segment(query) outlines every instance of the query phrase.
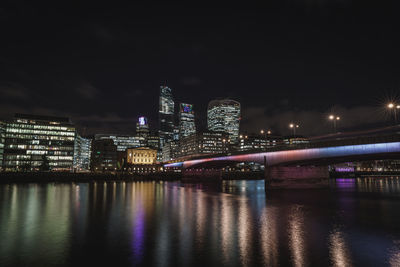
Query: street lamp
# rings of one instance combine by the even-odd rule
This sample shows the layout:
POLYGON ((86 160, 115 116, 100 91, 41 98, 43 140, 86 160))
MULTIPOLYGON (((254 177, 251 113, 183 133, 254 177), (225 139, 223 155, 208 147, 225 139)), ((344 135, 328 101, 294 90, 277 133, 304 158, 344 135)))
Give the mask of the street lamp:
POLYGON ((388 110, 393 110, 394 114, 394 122, 396 125, 397 121, 397 110, 400 109, 400 105, 392 103, 390 103, 386 106, 390 109, 388 110))
POLYGON ((334 131, 336 134, 337 130, 337 121, 341 120, 340 119, 340 118, 339 116, 331 115, 333 114, 329 115, 329 120, 333 121, 334 131))
POLYGON ((290 127, 293 131, 293 136, 297 135, 296 134, 296 128, 299 128, 299 125, 298 124, 290 123, 289 125, 289 129, 290 127))

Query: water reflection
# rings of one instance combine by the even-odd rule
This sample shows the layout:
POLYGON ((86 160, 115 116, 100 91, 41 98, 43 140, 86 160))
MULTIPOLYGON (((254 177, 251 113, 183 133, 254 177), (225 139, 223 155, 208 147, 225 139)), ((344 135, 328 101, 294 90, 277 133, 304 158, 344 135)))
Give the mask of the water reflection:
POLYGON ((307 266, 307 259, 305 254, 306 250, 304 224, 304 212, 301 206, 294 206, 290 212, 288 233, 289 239, 289 247, 291 252, 291 256, 292 262, 294 266, 307 266))
POLYGON ((355 265, 399 265, 400 251, 397 241, 400 237, 400 217, 397 212, 400 207, 400 197, 394 197, 399 191, 399 180, 394 178, 376 180, 368 179, 339 180, 335 190, 329 191, 276 192, 266 200, 263 181, 231 181, 222 183, 219 187, 205 187, 201 185, 183 185, 171 182, 107 182, 103 183, 0 185, 0 266, 58 265, 63 266, 76 265, 195 266, 263 266, 292 265, 296 266, 319 265, 350 266, 355 265), (361 196, 351 192, 364 192, 361 196), (374 253, 369 253, 372 246, 374 253))
POLYGON ((335 229, 330 235, 329 239, 330 239, 329 243, 330 255, 331 261, 333 266, 341 267, 352 266, 352 263, 350 255, 349 249, 346 243, 343 232, 339 231, 341 230, 335 229))

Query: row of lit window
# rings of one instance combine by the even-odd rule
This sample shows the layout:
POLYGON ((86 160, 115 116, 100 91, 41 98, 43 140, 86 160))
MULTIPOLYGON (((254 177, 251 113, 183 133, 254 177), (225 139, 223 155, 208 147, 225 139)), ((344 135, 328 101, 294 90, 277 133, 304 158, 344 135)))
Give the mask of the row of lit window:
POLYGON ((70 131, 74 132, 75 130, 75 128, 74 127, 56 126, 45 125, 29 124, 21 124, 12 123, 8 124, 8 127, 16 128, 35 129, 40 129, 64 131, 70 131))
POLYGON ((62 131, 40 130, 25 129, 11 128, 7 128, 6 131, 8 133, 18 133, 35 134, 54 135, 59 136, 57 135, 64 136, 75 136, 75 132, 62 131))
POLYGON ((33 135, 19 134, 15 134, 9 133, 5 136, 8 138, 13 138, 26 139, 30 139, 49 140, 55 140, 70 141, 74 141, 75 138, 73 137, 54 136, 33 135))

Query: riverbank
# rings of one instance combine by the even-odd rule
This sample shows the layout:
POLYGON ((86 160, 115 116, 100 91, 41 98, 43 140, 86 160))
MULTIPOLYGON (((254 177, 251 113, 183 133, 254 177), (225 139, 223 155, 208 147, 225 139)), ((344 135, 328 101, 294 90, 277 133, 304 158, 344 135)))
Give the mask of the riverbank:
POLYGON ((150 180, 159 181, 159 180, 166 181, 180 180, 181 178, 180 173, 159 173, 141 174, 119 173, 81 173, 59 172, 4 172, 0 174, 0 183, 37 183, 60 182, 80 182, 103 181, 146 181, 150 180))

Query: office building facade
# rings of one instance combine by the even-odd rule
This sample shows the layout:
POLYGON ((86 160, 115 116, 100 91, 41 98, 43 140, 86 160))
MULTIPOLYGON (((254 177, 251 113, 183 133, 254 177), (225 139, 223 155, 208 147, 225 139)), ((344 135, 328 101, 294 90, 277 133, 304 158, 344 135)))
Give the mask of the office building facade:
POLYGON ((0 122, 0 171, 3 170, 3 158, 4 152, 5 134, 5 123, 1 121, 0 122))
POLYGON ((5 170, 71 170, 73 166, 73 161, 75 134, 75 128, 70 122, 68 118, 64 118, 47 116, 40 116, 24 114, 16 114, 13 120, 5 124, 5 136, 3 160, 3 165, 5 170))
POLYGON ((147 145, 146 138, 142 136, 124 135, 104 134, 96 134, 95 136, 95 140, 102 140, 111 139, 117 147, 117 151, 124 152, 125 152, 127 148, 142 147, 146 146, 147 145))
POLYGON ((179 139, 189 136, 196 133, 195 118, 194 112, 192 104, 180 103, 179 110, 179 139))
POLYGON ((240 103, 233 100, 225 99, 223 100, 214 100, 210 101, 208 106, 207 113, 207 126, 209 131, 216 132, 225 132, 229 134, 229 143, 233 144, 237 144, 239 135, 240 118, 240 114, 241 110, 240 103))
POLYGON ((117 147, 112 139, 100 139, 96 140, 93 140, 92 145, 91 166, 91 170, 96 172, 113 171, 117 170, 117 147))
POLYGON ((160 148, 162 148, 166 142, 167 143, 173 140, 174 126, 174 104, 171 87, 164 86, 160 86, 159 109, 159 126, 160 148))
POLYGON ((74 149, 74 156, 73 165, 74 171, 86 171, 90 170, 91 148, 92 140, 89 138, 85 138, 81 137, 77 132, 76 135, 74 149))

